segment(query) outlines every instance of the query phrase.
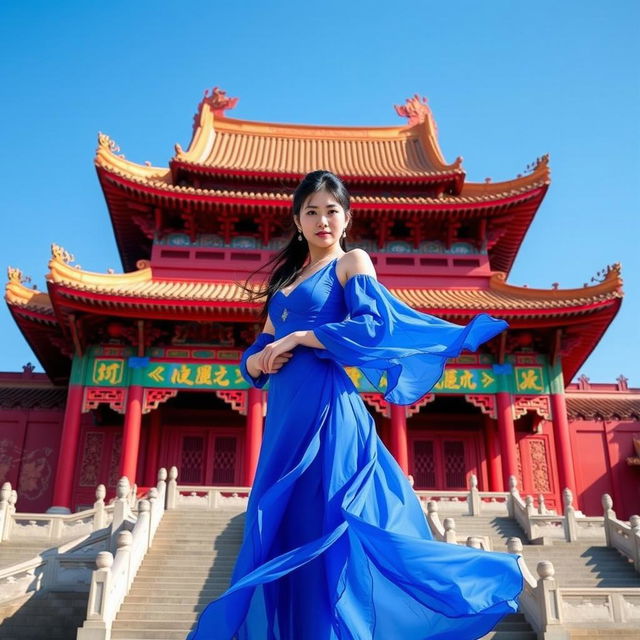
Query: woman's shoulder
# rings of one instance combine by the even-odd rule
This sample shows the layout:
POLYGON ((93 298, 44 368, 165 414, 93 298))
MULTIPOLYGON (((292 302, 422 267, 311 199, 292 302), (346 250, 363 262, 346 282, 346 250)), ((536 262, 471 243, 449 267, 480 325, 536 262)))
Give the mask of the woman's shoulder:
POLYGON ((355 248, 343 254, 339 259, 336 266, 338 277, 343 285, 351 277, 357 274, 364 274, 376 277, 376 272, 372 260, 367 252, 360 248, 355 248))

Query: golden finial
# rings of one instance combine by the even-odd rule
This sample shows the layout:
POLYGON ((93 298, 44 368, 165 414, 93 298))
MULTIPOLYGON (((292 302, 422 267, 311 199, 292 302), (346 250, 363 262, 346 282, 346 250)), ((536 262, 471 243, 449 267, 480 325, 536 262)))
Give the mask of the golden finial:
POLYGON ((408 121, 409 126, 424 122, 430 114, 431 112, 427 102, 427 98, 416 93, 413 97, 406 99, 405 104, 403 105, 394 105, 396 112, 399 116, 408 118, 409 122, 408 121))
POLYGON ((75 257, 64 249, 64 248, 54 243, 51 245, 52 259, 68 264, 75 261, 75 257))
POLYGON ((10 282, 17 284, 22 284, 31 282, 31 278, 24 275, 22 271, 18 268, 14 268, 9 266, 7 270, 8 278, 10 282))
POLYGON ((101 148, 108 149, 111 153, 116 154, 120 152, 120 149, 113 139, 111 139, 108 135, 98 131, 98 150, 101 148))

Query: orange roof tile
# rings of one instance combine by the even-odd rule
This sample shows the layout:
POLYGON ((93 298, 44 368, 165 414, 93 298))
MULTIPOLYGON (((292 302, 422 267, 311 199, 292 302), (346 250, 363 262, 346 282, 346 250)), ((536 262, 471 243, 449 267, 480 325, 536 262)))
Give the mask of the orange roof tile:
POLYGON ((640 420, 640 395, 624 394, 620 392, 607 394, 601 393, 587 394, 582 392, 574 394, 567 393, 566 399, 568 418, 589 420, 598 419, 631 419, 640 420))
MULTIPOLYGON (((547 290, 513 286, 505 282, 503 273, 497 272, 490 279, 488 289, 449 289, 391 288, 393 294, 411 306, 422 310, 490 311, 495 313, 516 311, 529 312, 536 317, 586 313, 589 308, 622 297, 620 267, 617 263, 609 268, 604 280, 594 285, 575 289, 559 289, 547 290)), ((84 298, 83 293, 114 297, 120 300, 109 300, 109 305, 132 304, 132 299, 158 302, 231 303, 246 303, 247 295, 238 285, 232 282, 157 280, 153 278, 152 268, 148 267, 127 274, 101 274, 86 272, 69 265, 63 252, 59 251, 49 263, 50 272, 47 277, 52 284, 65 290, 64 295, 84 298)))
POLYGON ((446 164, 438 144, 435 125, 429 107, 418 105, 421 115, 407 125, 394 127, 349 127, 267 123, 225 117, 211 100, 206 98, 201 101, 196 118, 192 139, 186 152, 177 144, 174 161, 194 166, 236 169, 265 172, 303 174, 319 168, 326 168, 346 177, 424 176, 462 172, 459 158, 454 164, 446 164))

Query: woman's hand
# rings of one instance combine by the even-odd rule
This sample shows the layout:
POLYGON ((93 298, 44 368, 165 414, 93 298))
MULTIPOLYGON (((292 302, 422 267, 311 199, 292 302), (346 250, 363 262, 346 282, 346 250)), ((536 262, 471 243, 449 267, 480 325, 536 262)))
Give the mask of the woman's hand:
POLYGON ((263 350, 257 354, 256 366, 265 373, 270 373, 275 372, 291 358, 293 349, 299 344, 299 339, 298 332, 293 332, 265 346, 263 350))
POLYGON ((265 357, 264 348, 263 350, 251 355, 247 360, 247 370, 252 377, 257 378, 262 373, 270 374, 275 373, 289 360, 292 355, 292 352, 286 352, 276 357, 272 366, 269 370, 263 363, 265 357))

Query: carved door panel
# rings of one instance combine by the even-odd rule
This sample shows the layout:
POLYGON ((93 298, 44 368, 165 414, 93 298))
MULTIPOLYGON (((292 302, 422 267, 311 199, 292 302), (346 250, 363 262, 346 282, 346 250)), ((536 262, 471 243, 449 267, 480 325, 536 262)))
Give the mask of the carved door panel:
POLYGON ((456 435, 434 434, 423 435, 415 433, 411 435, 409 445, 410 471, 414 479, 414 488, 419 489, 450 490, 463 490, 468 488, 468 478, 471 473, 477 473, 478 460, 477 453, 477 438, 475 434, 456 435))
POLYGON ((227 429, 213 429, 205 427, 179 428, 177 443, 177 465, 179 470, 178 483, 188 485, 237 485, 241 483, 243 451, 243 440, 237 430, 227 429))

